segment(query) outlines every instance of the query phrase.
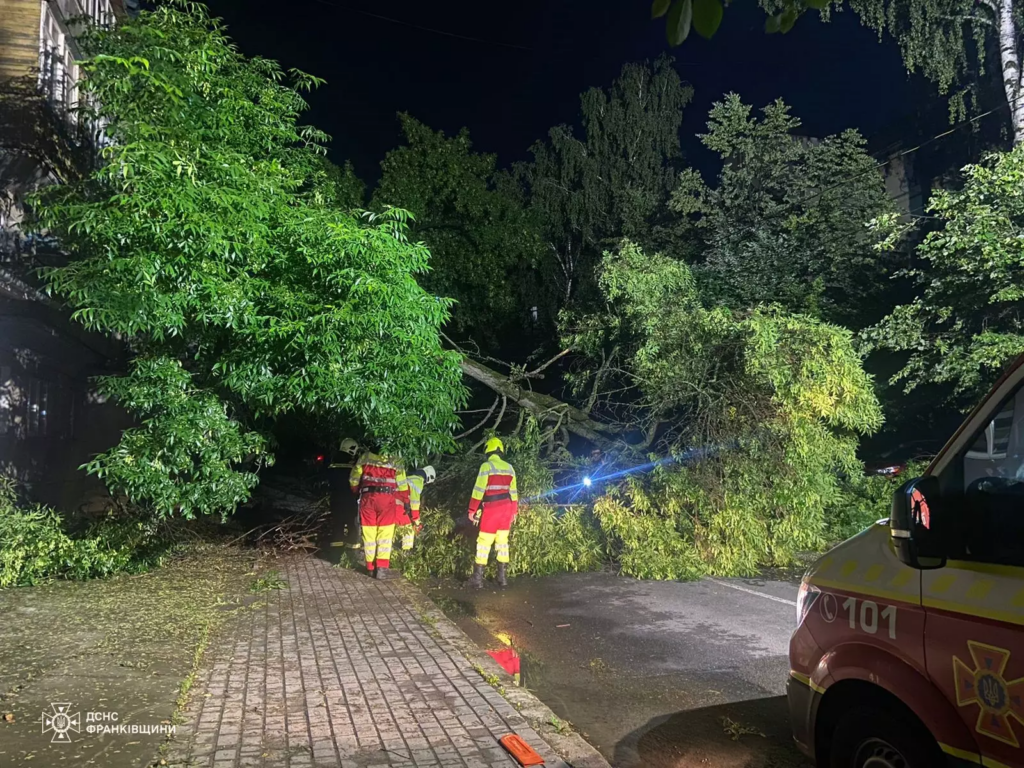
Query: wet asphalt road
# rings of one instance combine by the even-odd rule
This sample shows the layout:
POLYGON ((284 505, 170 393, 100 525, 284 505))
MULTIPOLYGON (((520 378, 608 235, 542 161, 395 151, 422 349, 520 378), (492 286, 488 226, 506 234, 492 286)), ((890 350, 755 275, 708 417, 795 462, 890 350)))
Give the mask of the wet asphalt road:
POLYGON ((776 580, 710 579, 695 583, 643 582, 599 572, 517 580, 503 593, 490 588, 473 592, 451 585, 440 585, 431 595, 482 648, 500 648, 499 634, 508 638, 522 655, 523 683, 563 718, 569 721, 618 768, 690 768, 695 765, 722 768, 807 768, 808 762, 792 747, 785 696, 788 642, 795 624, 796 577, 776 580))

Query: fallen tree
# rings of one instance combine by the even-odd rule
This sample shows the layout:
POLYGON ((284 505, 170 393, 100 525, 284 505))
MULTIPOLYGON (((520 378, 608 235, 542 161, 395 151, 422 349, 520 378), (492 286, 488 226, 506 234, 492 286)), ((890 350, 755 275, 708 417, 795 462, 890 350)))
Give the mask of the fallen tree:
MULTIPOLYGON (((603 450, 621 450, 629 446, 622 438, 626 428, 620 425, 602 423, 594 419, 585 411, 547 394, 540 393, 523 386, 521 382, 530 374, 515 375, 505 375, 475 360, 464 357, 461 363, 462 371, 466 376, 496 392, 502 399, 509 400, 544 424, 554 425, 555 430, 563 429, 589 441, 603 450)), ((483 426, 488 419, 478 426, 483 426)))

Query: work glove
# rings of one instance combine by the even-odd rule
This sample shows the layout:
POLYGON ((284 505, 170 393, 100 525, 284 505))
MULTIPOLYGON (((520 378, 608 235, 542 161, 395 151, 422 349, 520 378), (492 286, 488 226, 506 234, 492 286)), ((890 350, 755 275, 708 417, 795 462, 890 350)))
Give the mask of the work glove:
POLYGON ((480 525, 481 514, 478 510, 477 512, 469 512, 469 518, 473 525, 478 526, 480 525))

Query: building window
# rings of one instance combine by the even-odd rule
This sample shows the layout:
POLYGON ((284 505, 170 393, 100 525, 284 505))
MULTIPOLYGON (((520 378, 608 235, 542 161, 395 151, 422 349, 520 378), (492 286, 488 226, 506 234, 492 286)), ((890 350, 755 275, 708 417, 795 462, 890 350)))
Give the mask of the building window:
POLYGON ((45 381, 33 378, 28 381, 25 404, 25 437, 44 437, 48 435, 49 409, 49 384, 45 381))

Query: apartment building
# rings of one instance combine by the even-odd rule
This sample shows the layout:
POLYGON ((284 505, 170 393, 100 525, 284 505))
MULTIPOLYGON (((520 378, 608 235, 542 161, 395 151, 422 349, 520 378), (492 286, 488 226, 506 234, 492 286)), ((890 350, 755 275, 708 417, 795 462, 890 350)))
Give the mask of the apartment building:
POLYGON ((78 466, 115 443, 128 420, 122 412, 97 398, 90 383, 94 376, 119 369, 122 355, 116 345, 71 323, 66 312, 39 289, 38 269, 60 263, 68 257, 44 237, 32 236, 23 229, 26 196, 45 185, 60 183, 90 172, 103 141, 103 127, 80 116, 80 52, 75 40, 76 27, 85 16, 104 26, 133 11, 136 0, 0 0, 0 474, 15 478, 29 497, 66 508, 74 507, 93 486, 78 466))

